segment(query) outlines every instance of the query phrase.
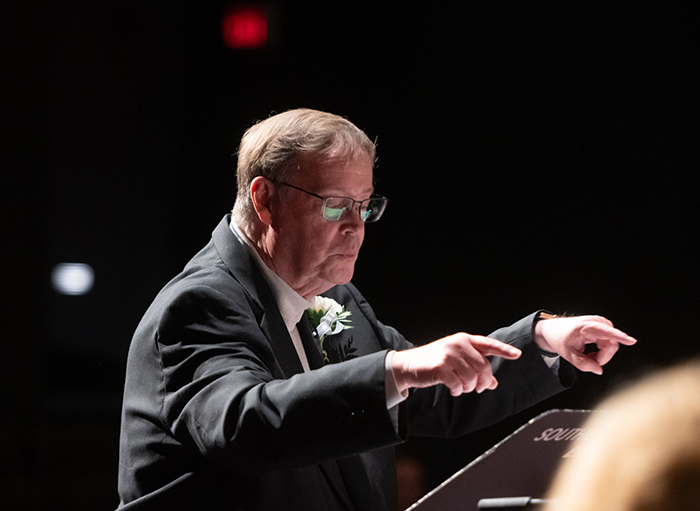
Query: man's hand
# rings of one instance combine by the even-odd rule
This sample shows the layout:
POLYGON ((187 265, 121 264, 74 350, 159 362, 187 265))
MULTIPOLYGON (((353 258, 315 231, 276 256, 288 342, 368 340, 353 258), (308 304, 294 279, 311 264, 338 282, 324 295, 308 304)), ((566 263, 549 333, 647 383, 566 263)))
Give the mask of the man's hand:
POLYGON ((602 366, 611 360, 621 344, 626 345, 632 345, 636 343, 636 339, 613 327, 612 322, 600 316, 590 316, 568 317, 546 319, 538 321, 535 326, 535 342, 544 350, 557 353, 581 371, 592 372, 600 375, 603 371, 602 366), (586 354, 584 351, 587 344, 597 345, 598 351, 586 354))
POLYGON ((450 390, 451 395, 456 396, 476 390, 479 393, 496 387, 498 383, 493 375, 490 362, 486 356, 498 356, 508 359, 517 359, 521 354, 520 350, 494 339, 462 333, 458 333, 435 341, 429 344, 408 350, 393 353, 391 363, 399 391, 403 393, 410 388, 422 388, 444 383, 450 390))

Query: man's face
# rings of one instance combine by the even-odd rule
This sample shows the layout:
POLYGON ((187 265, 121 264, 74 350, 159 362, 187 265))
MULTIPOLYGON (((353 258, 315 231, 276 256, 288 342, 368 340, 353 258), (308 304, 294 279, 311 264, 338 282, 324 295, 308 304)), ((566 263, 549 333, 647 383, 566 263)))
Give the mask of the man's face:
MULTIPOLYGON (((296 189, 277 184, 277 195, 272 212, 272 228, 275 233, 274 270, 293 288, 302 296, 309 298, 321 293, 338 284, 344 284, 351 280, 355 264, 364 236, 364 225, 356 209, 339 221, 327 221, 321 215, 323 200, 296 189)), ((288 183, 321 196, 343 196, 361 200, 369 198, 373 192, 372 164, 368 155, 363 152, 354 160, 347 162, 337 158, 306 155, 299 161, 299 170, 288 179, 288 183)))

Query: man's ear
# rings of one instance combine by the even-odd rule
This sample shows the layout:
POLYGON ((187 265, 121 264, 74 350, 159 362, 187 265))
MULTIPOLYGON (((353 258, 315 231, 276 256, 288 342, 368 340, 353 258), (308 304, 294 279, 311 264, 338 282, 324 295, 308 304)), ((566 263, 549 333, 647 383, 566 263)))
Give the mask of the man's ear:
POLYGON ((258 176, 251 182, 251 196, 254 207, 258 217, 265 225, 270 225, 272 221, 272 207, 271 202, 275 192, 273 183, 264 177, 258 176))

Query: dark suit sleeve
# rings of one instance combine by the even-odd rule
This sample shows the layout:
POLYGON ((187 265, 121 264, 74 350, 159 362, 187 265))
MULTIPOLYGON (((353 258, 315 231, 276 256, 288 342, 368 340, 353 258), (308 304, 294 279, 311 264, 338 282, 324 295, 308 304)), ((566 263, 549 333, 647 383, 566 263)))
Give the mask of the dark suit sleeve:
POLYGON ((406 411, 409 435, 435 437, 454 437, 481 429, 526 409, 568 388, 574 382, 573 369, 562 361, 559 375, 555 374, 544 361, 532 338, 532 327, 537 313, 533 313, 508 327, 497 330, 488 336, 517 347, 523 351, 521 357, 513 361, 496 357, 492 359, 492 367, 499 384, 495 390, 487 390, 481 394, 469 393, 456 398, 451 396, 447 387, 441 385, 427 389, 415 389, 407 401, 406 411))
MULTIPOLYGON (((400 413, 402 430, 407 427, 409 436, 454 437, 481 429, 519 412, 570 387, 575 378, 574 369, 562 359, 558 376, 547 366, 533 340, 533 326, 539 310, 507 327, 498 329, 488 336, 517 347, 523 352, 519 360, 509 361, 496 356, 492 360, 493 371, 499 382, 497 389, 480 394, 472 393, 455 398, 451 396, 447 387, 440 385, 424 389, 413 389, 408 399, 402 404, 400 413)), ((398 350, 409 349, 413 347, 397 330, 378 321, 369 305, 355 288, 349 287, 360 309, 376 326, 378 335, 385 348, 398 350)))
POLYGON ((206 458, 240 472, 261 471, 306 465, 370 450, 399 442, 385 405, 384 374, 384 353, 380 352, 286 379, 275 378, 276 362, 268 340, 258 324, 258 314, 240 289, 223 289, 220 283, 216 286, 192 285, 159 298, 136 333, 130 353, 125 396, 125 421, 132 448, 138 450, 140 442, 151 451, 178 452, 177 445, 184 445, 199 452, 206 458))

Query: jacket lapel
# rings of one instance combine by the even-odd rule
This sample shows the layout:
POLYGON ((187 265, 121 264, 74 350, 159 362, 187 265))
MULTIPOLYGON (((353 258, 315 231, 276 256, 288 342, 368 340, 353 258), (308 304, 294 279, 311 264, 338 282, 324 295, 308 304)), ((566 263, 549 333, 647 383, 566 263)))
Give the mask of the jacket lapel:
MULTIPOLYGON (((212 233, 212 238, 216 249, 225 265, 234 277, 263 311, 260 321, 260 326, 267 338, 285 379, 304 371, 271 290, 265 279, 248 252, 248 248, 239 241, 230 229, 230 215, 226 215, 212 233)), ((332 460, 318 464, 329 484, 336 492, 349 511, 354 509, 336 461, 332 460)))
POLYGON ((262 313, 259 323, 262 330, 266 336, 285 379, 302 372, 303 368, 282 318, 271 290, 265 279, 250 255, 247 247, 240 242, 230 229, 230 215, 226 215, 212 233, 214 244, 222 260, 233 276, 243 287, 253 300, 260 306, 262 313))

